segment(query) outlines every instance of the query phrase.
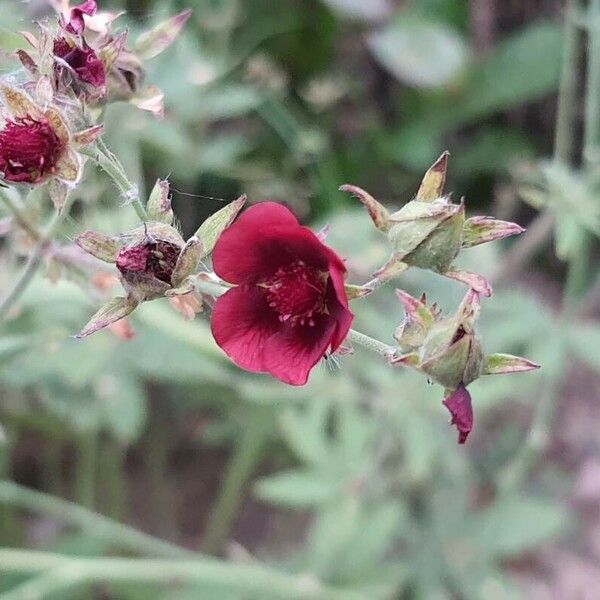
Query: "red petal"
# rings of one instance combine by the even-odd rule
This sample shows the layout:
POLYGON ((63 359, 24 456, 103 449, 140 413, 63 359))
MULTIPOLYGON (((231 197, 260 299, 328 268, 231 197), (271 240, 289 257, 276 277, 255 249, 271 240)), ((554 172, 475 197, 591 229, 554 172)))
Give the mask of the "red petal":
POLYGON ((315 326, 311 327, 288 325, 278 333, 268 339, 263 349, 263 363, 265 370, 285 383, 292 385, 304 385, 307 381, 311 370, 325 354, 330 344, 337 322, 328 315, 316 320, 315 326))
POLYGON ((263 372, 267 370, 263 365, 262 355, 266 341, 275 333, 281 329, 282 325, 276 313, 268 306, 264 292, 258 288, 245 286, 231 289, 218 299, 214 308, 211 321, 212 333, 217 343, 236 364, 242 368, 254 372, 263 372))
POLYGON ((285 267, 297 260, 304 260, 307 264, 322 270, 328 270, 330 263, 335 263, 338 268, 345 269, 341 260, 331 249, 321 243, 315 234, 307 228, 299 225, 270 225, 258 226, 251 229, 237 227, 239 221, 226 230, 218 240, 213 255, 213 267, 217 275, 226 281, 236 284, 253 283, 259 282, 269 277, 280 267, 285 267))
POLYGON ((331 316, 336 322, 337 326, 332 338, 331 345, 331 351, 335 352, 347 336, 354 317, 353 313, 348 308, 348 301, 344 285, 344 276, 345 270, 343 271, 335 264, 331 264, 329 270, 331 284, 328 293, 327 306, 331 316))
POLYGON ((455 425, 459 433, 458 444, 464 444, 473 426, 473 413, 471 397, 465 386, 461 383, 459 387, 442 402, 451 413, 452 417, 451 423, 455 425))

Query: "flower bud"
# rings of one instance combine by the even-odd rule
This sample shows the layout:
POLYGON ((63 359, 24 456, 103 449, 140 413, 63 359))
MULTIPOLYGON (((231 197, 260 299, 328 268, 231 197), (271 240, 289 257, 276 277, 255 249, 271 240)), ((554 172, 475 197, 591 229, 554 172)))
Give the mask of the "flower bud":
POLYGON ((427 308, 425 294, 418 300, 402 290, 396 289, 396 295, 403 305, 405 312, 405 319, 395 332, 394 337, 402 349, 407 352, 420 348, 423 344, 436 319, 437 313, 437 309, 434 304, 431 309, 427 308))
POLYGON ((395 259, 408 265, 443 273, 448 270, 461 249, 463 225, 465 221, 464 204, 455 205, 451 203, 448 197, 441 197, 432 202, 412 201, 390 216, 391 225, 388 235, 395 259))

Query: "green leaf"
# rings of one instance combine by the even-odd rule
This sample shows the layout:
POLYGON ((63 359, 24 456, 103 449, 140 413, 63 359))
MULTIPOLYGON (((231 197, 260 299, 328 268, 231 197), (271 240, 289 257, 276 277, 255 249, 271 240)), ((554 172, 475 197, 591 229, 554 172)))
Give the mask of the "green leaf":
POLYGON ((471 530, 476 547, 490 556, 497 557, 511 557, 533 548, 539 544, 561 533, 568 521, 566 511, 555 503, 548 499, 541 499, 510 497, 497 502, 472 518, 470 531, 471 530))
POLYGON ((246 202, 246 195, 242 196, 207 218, 197 231, 195 235, 202 243, 202 258, 211 254, 218 239, 223 232, 233 221, 246 202))
POLYGON ((446 85, 455 80, 465 67, 468 59, 468 49, 465 41, 460 34, 447 26, 415 16, 410 18, 403 15, 382 30, 369 36, 369 45, 376 59, 399 80, 416 87, 434 87, 446 85))
POLYGON ((314 507, 324 503, 335 497, 339 490, 339 482, 334 479, 322 476, 306 471, 289 471, 280 473, 261 479, 255 486, 255 493, 261 500, 288 507, 300 508, 307 507, 314 507))

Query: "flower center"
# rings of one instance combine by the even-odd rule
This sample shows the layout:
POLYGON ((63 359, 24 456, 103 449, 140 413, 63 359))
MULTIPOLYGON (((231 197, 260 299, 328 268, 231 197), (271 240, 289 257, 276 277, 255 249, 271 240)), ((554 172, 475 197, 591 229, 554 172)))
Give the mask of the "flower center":
POLYGON ((64 150, 64 145, 46 118, 35 118, 29 116, 19 117, 6 121, 5 127, 0 133, 0 170, 3 174, 5 180, 18 183, 38 183, 45 175, 54 173, 56 165, 64 150))
POLYGON ((148 242, 135 246, 122 249, 117 258, 117 267, 125 276, 129 273, 147 273, 164 282, 170 284, 173 271, 176 265, 179 254, 181 249, 177 245, 164 241, 157 241, 155 242, 148 242))
POLYGON ((303 261, 295 261, 286 267, 279 268, 275 274, 260 285, 267 290, 267 300, 269 304, 279 315, 279 320, 283 322, 290 320, 292 325, 300 324, 314 326, 314 315, 326 312, 325 295, 327 280, 327 273, 306 265, 303 261))

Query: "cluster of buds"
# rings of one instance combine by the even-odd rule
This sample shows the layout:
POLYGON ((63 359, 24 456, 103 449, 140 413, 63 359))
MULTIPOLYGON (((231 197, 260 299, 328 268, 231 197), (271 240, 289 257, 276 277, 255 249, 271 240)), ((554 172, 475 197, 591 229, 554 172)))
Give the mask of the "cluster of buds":
POLYGON ((432 381, 444 387, 446 394, 444 404, 452 414, 452 423, 456 425, 459 433, 459 443, 464 443, 473 426, 473 410, 467 386, 482 375, 505 374, 528 371, 539 368, 537 364, 523 358, 505 354, 484 355, 475 327, 480 310, 480 293, 470 288, 455 314, 442 319, 436 306, 428 307, 424 296, 418 300, 402 290, 395 291, 404 308, 405 318, 394 334, 399 350, 391 359, 392 364, 408 366, 421 372, 432 381))
POLYGON ((525 230, 517 224, 482 216, 466 219, 464 199, 458 204, 452 203, 450 195, 443 194, 449 154, 445 151, 425 174, 415 198, 396 212, 391 213, 367 192, 353 185, 344 185, 340 189, 354 194, 366 207, 375 226, 387 235, 392 251, 390 259, 374 275, 373 281, 362 287, 362 295, 368 294, 375 287, 391 279, 410 267, 426 269, 466 284, 470 288, 455 315, 442 319, 436 304, 428 308, 425 296, 418 300, 402 290, 397 290, 397 295, 404 308, 405 318, 394 334, 399 349, 390 359, 393 364, 411 367, 423 373, 430 380, 444 387, 445 393, 444 405, 448 408, 459 433, 458 443, 464 443, 473 426, 473 408, 467 386, 482 375, 522 372, 540 368, 536 363, 504 353, 485 356, 474 327, 480 311, 480 298, 492 296, 492 288, 484 276, 454 267, 453 263, 461 250, 521 233, 525 230))
POLYGON ((132 48, 128 47, 127 30, 115 35, 112 31, 113 22, 123 13, 98 12, 95 0, 86 0, 80 5, 70 9, 68 2, 57 0, 54 4, 59 16, 57 30, 50 29, 46 24, 38 24, 38 36, 27 32, 23 34, 32 49, 17 51, 17 55, 25 68, 34 79, 45 76, 51 81, 56 93, 83 101, 89 106, 100 106, 117 101, 129 101, 160 116, 163 112, 163 94, 157 87, 145 84, 145 61, 158 55, 174 41, 191 14, 189 10, 184 11, 143 34, 137 39, 132 48))
POLYGON ((233 220, 245 203, 245 195, 231 203, 207 219, 194 235, 186 242, 175 227, 168 182, 158 179, 147 203, 148 222, 135 229, 116 236, 111 236, 93 231, 84 232, 74 240, 81 249, 102 261, 116 266, 126 295, 112 299, 97 312, 77 336, 82 339, 118 321, 133 312, 140 303, 163 297, 178 298, 195 294, 195 280, 200 261, 211 253, 220 234, 233 220))

